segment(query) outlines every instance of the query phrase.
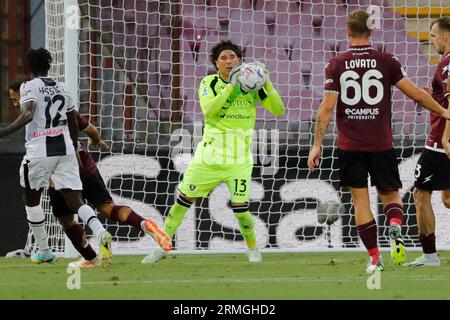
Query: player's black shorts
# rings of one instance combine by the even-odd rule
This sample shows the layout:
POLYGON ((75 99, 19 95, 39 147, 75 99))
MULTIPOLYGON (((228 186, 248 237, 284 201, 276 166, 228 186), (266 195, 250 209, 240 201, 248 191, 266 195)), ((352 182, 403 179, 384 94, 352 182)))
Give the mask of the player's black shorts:
MULTIPOLYGON (((82 190, 83 198, 85 199, 91 204, 95 207, 101 204, 112 201, 110 194, 101 176, 98 170, 86 179, 83 183, 83 192, 82 190)), ((61 192, 55 190, 51 188, 49 190, 50 201, 52 208, 53 213, 55 217, 60 217, 69 215, 74 214, 67 205, 61 192)))
POLYGON ((431 191, 434 190, 441 190, 450 189, 450 159, 443 153, 427 149, 424 149, 417 163, 415 170, 415 179, 414 186, 422 189, 431 191))
POLYGON ((381 190, 394 190, 402 187, 398 169, 398 165, 394 149, 377 152, 365 152, 345 151, 338 148, 338 157, 340 169, 340 185, 356 188, 366 188, 368 185, 368 176, 370 173, 371 185, 376 187, 381 190))

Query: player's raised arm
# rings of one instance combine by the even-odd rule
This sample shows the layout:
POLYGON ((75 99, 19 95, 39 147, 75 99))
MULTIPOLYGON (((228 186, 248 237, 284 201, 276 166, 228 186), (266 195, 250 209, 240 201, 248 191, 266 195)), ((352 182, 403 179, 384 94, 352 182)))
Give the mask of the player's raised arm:
POLYGON ((211 62, 216 65, 216 67, 221 78, 228 83, 222 91, 218 92, 214 89, 215 82, 214 78, 206 77, 202 80, 199 90, 199 97, 201 109, 205 116, 207 118, 215 116, 222 108, 227 101, 228 100, 234 100, 241 92, 240 88, 237 84, 236 77, 239 73, 242 66, 240 63, 242 57, 232 50, 226 50, 218 51, 219 47, 217 47, 210 55, 211 62))
POLYGON ((206 78, 202 80, 199 90, 199 94, 200 106, 206 118, 212 117, 218 113, 221 109, 227 100, 236 90, 240 90, 236 84, 228 84, 221 92, 216 95, 211 88, 209 83, 206 78))
POLYGON ((320 160, 321 148, 322 142, 328 127, 333 114, 334 109, 337 103, 338 93, 326 91, 324 95, 323 99, 319 107, 316 122, 314 136, 314 142, 309 155, 308 160, 308 167, 312 172, 319 164, 320 160))
POLYGON ((268 111, 276 116, 282 116, 285 112, 285 106, 283 101, 281 97, 277 91, 274 87, 270 79, 270 75, 269 71, 265 65, 258 61, 254 61, 264 70, 265 76, 265 82, 262 89, 258 91, 258 99, 262 106, 268 110, 268 111))
POLYGON ((425 90, 421 89, 415 85, 412 81, 406 78, 403 78, 394 85, 410 98, 414 100, 421 105, 426 108, 432 111, 437 113, 444 118, 450 120, 450 111, 445 109, 430 96, 425 90))
POLYGON ((100 150, 105 151, 108 149, 107 145, 101 137, 99 131, 94 125, 90 124, 88 120, 84 117, 77 111, 75 111, 75 114, 77 121, 79 131, 85 131, 90 139, 90 143, 92 146, 100 148, 100 150))
POLYGON ((91 145, 96 147, 100 148, 101 151, 106 151, 108 148, 106 144, 102 138, 101 137, 99 132, 97 128, 91 124, 89 124, 89 125, 85 130, 87 134, 91 140, 91 145))

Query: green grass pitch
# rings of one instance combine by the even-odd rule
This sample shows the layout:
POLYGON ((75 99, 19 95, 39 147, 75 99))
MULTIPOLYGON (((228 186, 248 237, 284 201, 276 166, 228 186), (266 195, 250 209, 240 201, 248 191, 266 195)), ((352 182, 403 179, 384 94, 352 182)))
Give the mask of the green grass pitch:
MULTIPOLYGON (((441 268, 407 268, 396 266, 390 261, 388 252, 383 252, 386 270, 382 272, 380 281, 381 289, 367 289, 368 276, 364 271, 367 260, 366 253, 360 252, 336 253, 263 253, 264 261, 260 264, 248 264, 245 254, 197 255, 172 255, 154 265, 145 265, 140 263, 142 256, 114 256, 112 264, 106 268, 81 269, 80 289, 67 289, 67 280, 72 274, 67 274, 67 263, 72 260, 60 259, 54 264, 33 265, 29 259, 10 259, 0 258, 0 299, 156 299, 160 300, 185 299, 321 299, 450 299, 450 252, 440 252, 441 268)), ((420 252, 409 252, 408 261, 418 256, 420 252)))

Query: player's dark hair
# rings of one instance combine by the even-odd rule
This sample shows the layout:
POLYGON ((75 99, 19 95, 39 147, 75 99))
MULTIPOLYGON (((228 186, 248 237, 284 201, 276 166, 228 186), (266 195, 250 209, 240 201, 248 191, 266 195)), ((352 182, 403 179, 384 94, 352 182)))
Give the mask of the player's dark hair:
POLYGON ((437 19, 432 22, 431 26, 432 28, 434 24, 438 24, 439 29, 442 31, 444 31, 450 33, 450 16, 444 16, 437 19))
POLYGON ((212 48, 210 56, 210 60, 215 67, 216 65, 216 61, 218 58, 221 52, 225 50, 231 50, 236 54, 238 58, 242 59, 242 49, 238 45, 233 43, 229 40, 222 40, 221 42, 217 44, 212 48))
POLYGON ((347 26, 353 35, 358 37, 361 36, 369 36, 371 31, 368 25, 368 21, 370 17, 369 13, 365 11, 361 10, 356 10, 351 12, 348 16, 347 21, 347 26))
POLYGON ((26 62, 27 66, 33 75, 38 76, 43 75, 47 75, 51 64, 53 60, 49 51, 44 48, 37 49, 31 49, 27 52, 26 57, 26 62))
POLYGON ((30 80, 30 78, 28 75, 22 74, 18 74, 15 78, 9 85, 9 89, 14 90, 12 91, 18 92, 22 83, 26 82, 30 80))

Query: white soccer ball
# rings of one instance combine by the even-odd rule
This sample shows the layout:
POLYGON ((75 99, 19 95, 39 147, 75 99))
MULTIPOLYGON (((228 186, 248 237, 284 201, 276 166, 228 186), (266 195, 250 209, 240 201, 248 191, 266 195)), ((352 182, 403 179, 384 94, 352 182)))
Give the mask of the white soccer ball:
POLYGON ((237 82, 241 88, 245 92, 256 91, 260 90, 265 82, 265 74, 263 69, 257 64, 252 62, 252 63, 245 63, 237 78, 237 82))
POLYGON ((7 253, 5 257, 11 259, 23 259, 28 258, 30 257, 30 253, 29 253, 23 249, 17 249, 19 250, 12 251, 7 253))

